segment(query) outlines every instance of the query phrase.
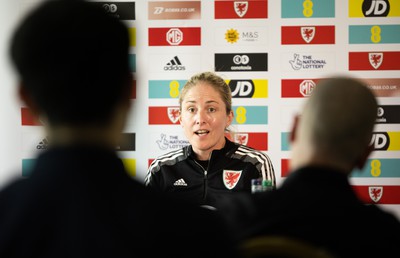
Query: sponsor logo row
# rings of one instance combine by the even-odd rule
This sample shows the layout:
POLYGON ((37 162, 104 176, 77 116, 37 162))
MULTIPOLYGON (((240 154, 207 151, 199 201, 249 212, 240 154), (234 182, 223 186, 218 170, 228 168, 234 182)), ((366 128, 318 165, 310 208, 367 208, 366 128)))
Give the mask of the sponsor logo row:
MULTIPOLYGON (((233 125, 268 125, 268 106, 261 105, 263 106, 231 106, 234 114, 234 118, 232 122, 233 125)), ((179 106, 148 106, 148 125, 179 125, 179 106)), ((376 124, 400 124, 399 112, 400 110, 400 105, 379 105, 377 112, 376 124)), ((21 126, 39 126, 43 124, 40 120, 33 116, 29 109, 25 107, 21 107, 21 126)), ((392 135, 391 137, 399 138, 392 135)))
MULTIPOLYGON (((378 159, 368 159, 363 169, 361 170, 356 170, 352 171, 350 177, 355 178, 400 178, 400 173, 398 169, 400 165, 400 159, 392 159, 380 158, 378 159)), ((290 159, 281 159, 281 177, 286 178, 289 174, 290 170, 289 167, 290 159)))
MULTIPOLYGON (((155 152, 165 152, 178 149, 190 144, 182 132, 179 133, 155 132, 149 134, 149 142, 155 152)), ((225 135, 226 137, 235 142, 241 144, 263 151, 268 151, 268 132, 230 132, 225 135)), ((374 151, 400 151, 400 131, 389 132, 374 132, 370 143, 374 151)), ((28 151, 37 150, 45 150, 48 148, 49 144, 47 137, 41 138, 40 136, 31 134, 25 134, 23 137, 23 142, 24 150, 28 151)), ((115 147, 116 151, 135 151, 136 139, 136 133, 123 133, 122 135, 120 144, 115 147)), ((281 151, 290 151, 289 136, 289 132, 281 132, 281 151)))
MULTIPOLYGON (((312 45, 335 44, 335 26, 331 25, 309 25, 305 26, 281 26, 281 45, 297 45, 308 44, 312 45)), ((158 28, 148 28, 148 46, 201 46, 201 27, 158 27, 158 28)), ((386 24, 376 25, 349 25, 349 44, 395 44, 400 43, 400 25, 396 24, 386 24)), ((215 27, 215 45, 231 45, 266 46, 268 43, 268 29, 266 26, 262 27, 247 26, 245 27, 215 27)), ((135 34, 134 30, 131 34, 135 34)))
MULTIPOLYGON (((389 131, 385 132, 373 132, 370 144, 372 147, 374 151, 400 151, 400 132, 398 131, 389 131)), ((290 149, 289 137, 289 133, 287 132, 282 132, 281 135, 281 150, 284 151, 289 151, 290 149)))
MULTIPOLYGON (((245 1, 227 0, 214 0, 214 19, 268 19, 268 0, 249 0, 245 1)), ((177 20, 188 19, 201 19, 201 1, 148 1, 148 20, 169 20, 173 19, 177 20)), ((281 0, 281 18, 331 18, 335 17, 335 0, 281 0)), ((348 17, 396 17, 400 16, 400 3, 396 0, 353 0, 348 2, 348 17)), ((135 20, 135 1, 125 2, 111 2, 95 1, 93 3, 102 7, 108 13, 122 20, 135 20)))
MULTIPOLYGON (((225 81, 230 87, 233 99, 240 98, 268 98, 268 79, 233 79, 225 81)), ((281 79, 281 98, 302 98, 310 96, 321 78, 305 78, 303 79, 281 79)), ((148 80, 148 95, 149 99, 174 99, 178 98, 180 91, 188 80, 176 80, 148 80)), ((361 79, 375 94, 378 97, 400 97, 400 78, 370 78, 368 79, 361 79)), ((382 115, 387 112, 394 113, 390 107, 386 107, 381 111, 382 115)), ((387 120, 382 119, 381 122, 385 123, 387 120)))
MULTIPOLYGON (((288 52, 281 55, 281 64, 283 71, 288 72, 330 71, 336 71, 335 54, 331 52, 308 53, 298 52, 288 52)), ((264 72, 268 71, 268 53, 214 53, 214 67, 216 72, 264 72)), ((348 52, 348 71, 367 71, 400 70, 400 51, 375 51, 371 52, 348 52)), ((201 70, 201 65, 198 61, 202 57, 198 54, 181 54, 177 55, 159 54, 150 54, 149 59, 152 64, 149 68, 149 72, 197 72, 201 70)), ((136 67, 133 63, 131 67, 136 67)), ((132 56, 131 60, 134 61, 132 56)))

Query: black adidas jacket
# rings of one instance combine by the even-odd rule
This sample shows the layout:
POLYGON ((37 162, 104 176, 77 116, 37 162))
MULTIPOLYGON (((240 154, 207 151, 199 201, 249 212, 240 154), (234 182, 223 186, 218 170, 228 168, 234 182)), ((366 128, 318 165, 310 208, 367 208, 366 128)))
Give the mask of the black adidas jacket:
POLYGON ((200 205, 208 205, 217 208, 219 201, 233 193, 243 191, 251 192, 251 180, 261 177, 271 181, 274 189, 276 185, 275 176, 273 166, 268 156, 262 152, 249 147, 232 142, 226 139, 226 143, 223 149, 213 151, 206 170, 195 159, 195 155, 190 145, 178 150, 160 156, 151 163, 145 181, 145 185, 162 192, 174 194, 180 198, 193 202, 200 205))

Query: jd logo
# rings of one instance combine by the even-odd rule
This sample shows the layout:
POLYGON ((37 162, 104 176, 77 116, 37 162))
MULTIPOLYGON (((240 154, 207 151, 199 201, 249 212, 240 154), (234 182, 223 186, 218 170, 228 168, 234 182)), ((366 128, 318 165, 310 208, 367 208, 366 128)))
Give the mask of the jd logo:
POLYGON ((389 13, 390 9, 390 5, 389 0, 364 0, 363 4, 362 5, 362 11, 365 17, 386 17, 389 13))
POLYGON ((374 133, 372 136, 371 142, 370 145, 372 145, 375 151, 376 150, 387 150, 389 146, 390 142, 390 140, 389 135, 385 132, 382 132, 378 133, 374 133))
POLYGON ((229 82, 229 86, 231 89, 232 93, 232 97, 239 98, 249 98, 253 96, 254 94, 255 88, 254 84, 252 80, 232 80, 229 82))

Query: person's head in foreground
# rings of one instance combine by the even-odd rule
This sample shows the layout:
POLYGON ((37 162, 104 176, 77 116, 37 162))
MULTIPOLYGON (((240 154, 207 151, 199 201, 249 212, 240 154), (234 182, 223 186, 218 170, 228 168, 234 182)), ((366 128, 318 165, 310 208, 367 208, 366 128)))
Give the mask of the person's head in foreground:
POLYGON ((292 152, 291 170, 307 165, 326 165, 334 167, 350 173, 353 168, 362 168, 372 149, 370 145, 373 130, 377 112, 377 102, 375 97, 371 90, 364 84, 360 81, 349 77, 333 77, 322 80, 318 83, 311 96, 307 101, 302 112, 295 120, 291 136, 292 152))
POLYGON ((89 141, 94 138, 104 139, 101 144, 116 144, 119 133, 123 128, 130 104, 129 99, 131 89, 132 77, 129 67, 129 36, 128 31, 124 24, 108 14, 100 7, 88 2, 82 1, 58 0, 54 1, 46 1, 26 16, 16 29, 12 37, 10 50, 11 60, 16 69, 19 81, 19 96, 33 114, 40 118, 46 129, 51 142, 56 145, 77 140, 82 141, 89 141))

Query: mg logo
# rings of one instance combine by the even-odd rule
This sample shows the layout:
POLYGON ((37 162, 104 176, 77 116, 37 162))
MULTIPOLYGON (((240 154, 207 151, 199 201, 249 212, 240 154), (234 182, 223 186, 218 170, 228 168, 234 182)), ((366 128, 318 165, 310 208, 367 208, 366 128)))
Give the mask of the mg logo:
POLYGON ((303 80, 299 86, 299 90, 302 95, 306 97, 309 97, 316 86, 315 82, 311 80, 303 80))
POLYGON ((183 35, 182 31, 176 28, 172 28, 167 32, 166 37, 167 42, 171 45, 179 45, 183 40, 183 35))
POLYGON ((247 55, 235 55, 233 58, 233 62, 237 65, 241 64, 245 65, 249 63, 250 59, 247 55))

